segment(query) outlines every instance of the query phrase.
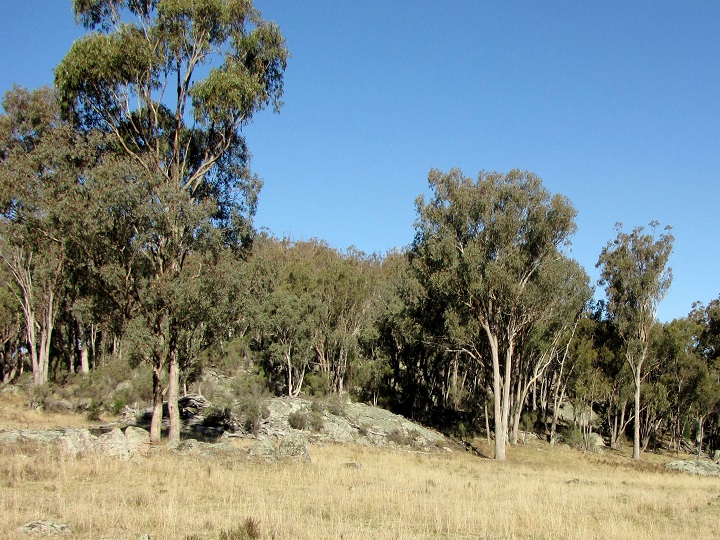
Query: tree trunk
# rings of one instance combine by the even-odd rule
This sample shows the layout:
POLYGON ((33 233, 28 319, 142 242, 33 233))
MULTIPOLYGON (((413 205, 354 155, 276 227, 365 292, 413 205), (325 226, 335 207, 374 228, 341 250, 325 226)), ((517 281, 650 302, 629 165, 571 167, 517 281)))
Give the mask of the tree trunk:
POLYGON ((493 368, 493 382, 494 410, 495 460, 502 461, 506 460, 505 435, 505 425, 503 422, 503 412, 501 404, 502 400, 501 377, 500 372, 498 342, 496 337, 486 328, 490 343, 493 368))
POLYGON ((83 325, 79 321, 77 324, 77 342, 79 347, 80 369, 81 373, 86 374, 90 372, 89 361, 89 345, 87 337, 87 333, 83 325))
POLYGON ((287 366, 287 387, 288 397, 292 397, 293 393, 292 375, 291 354, 291 348, 289 345, 285 353, 285 357, 287 366))
POLYGON ((514 345, 511 339, 505 354, 505 374, 503 382, 503 387, 502 420, 504 436, 504 445, 507 446, 509 432, 510 409, 512 404, 511 397, 511 393, 512 389, 511 385, 512 365, 512 359, 514 351, 514 345))
POLYGON ((150 428, 150 438, 151 442, 159 442, 161 438, 163 410, 163 395, 161 377, 162 366, 153 366, 153 411, 150 428))
POLYGON ((486 394, 484 401, 484 410, 485 422, 486 434, 487 444, 489 445, 491 444, 490 429, 489 417, 488 410, 488 406, 487 404, 488 400, 487 395, 487 391, 486 394))
POLYGON ((180 428, 181 428, 178 402, 180 378, 180 370, 177 349, 174 345, 169 354, 169 374, 167 395, 169 422, 169 443, 176 443, 180 441, 180 428))
POLYGON ((635 388, 634 403, 635 414, 634 423, 633 459, 638 460, 640 459, 640 404, 641 382, 641 370, 639 365, 634 371, 635 388))
POLYGON ((512 417, 511 444, 516 446, 518 439, 519 427, 524 403, 526 396, 526 394, 523 388, 523 382, 519 376, 516 386, 516 393, 513 400, 514 404, 512 417))

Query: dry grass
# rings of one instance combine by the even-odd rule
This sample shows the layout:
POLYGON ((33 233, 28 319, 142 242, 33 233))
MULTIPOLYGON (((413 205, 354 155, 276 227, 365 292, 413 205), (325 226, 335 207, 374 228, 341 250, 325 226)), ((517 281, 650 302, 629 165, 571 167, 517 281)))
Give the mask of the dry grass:
POLYGON ((72 526, 74 538, 98 540, 107 537, 133 539, 146 532, 154 539, 272 538, 277 539, 551 539, 666 538, 695 540, 720 537, 720 479, 701 478, 665 472, 654 457, 637 466, 624 454, 587 455, 575 451, 538 444, 508 449, 508 461, 502 464, 461 453, 424 455, 351 446, 313 447, 311 464, 264 465, 238 458, 214 460, 172 454, 160 445, 147 457, 131 463, 102 458, 66 459, 47 447, 26 444, 20 446, 0 445, 0 538, 18 538, 17 527, 34 519, 56 519, 72 526), (362 464, 361 468, 347 467, 350 462, 362 464))
POLYGON ((88 427, 91 423, 83 415, 57 413, 38 410, 28 407, 30 398, 21 391, 0 394, 0 429, 50 429, 59 427, 68 428, 88 427))

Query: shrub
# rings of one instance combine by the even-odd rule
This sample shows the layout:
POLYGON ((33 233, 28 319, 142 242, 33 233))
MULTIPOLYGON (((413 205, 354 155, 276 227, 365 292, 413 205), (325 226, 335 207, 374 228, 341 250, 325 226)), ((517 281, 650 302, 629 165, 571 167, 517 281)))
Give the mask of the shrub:
POLYGON ((418 434, 416 431, 407 432, 399 428, 397 428, 388 434, 387 438, 389 441, 401 446, 413 446, 415 445, 418 434))
POLYGON ((31 398, 30 407, 44 409, 46 405, 46 402, 51 395, 52 392, 50 386, 46 382, 46 384, 34 386, 31 389, 31 398))
POLYGON ((222 406, 210 405, 204 412, 204 416, 203 425, 207 427, 217 427, 226 430, 232 427, 233 421, 233 414, 231 408, 222 406))
POLYGON ((218 540, 255 540, 261 537, 259 522, 252 518, 247 518, 243 524, 236 529, 228 530, 223 530, 219 533, 218 540))
POLYGON ((256 435, 258 434, 263 420, 269 418, 270 412, 264 400, 253 396, 249 396, 240 400, 237 405, 237 411, 238 415, 242 420, 243 429, 247 432, 256 435))
POLYGON ((579 427, 575 426, 569 426, 559 431, 559 437, 562 442, 571 446, 576 447, 584 447, 585 443, 582 431, 579 427))
POLYGON ((344 417, 346 410, 346 405, 344 401, 340 396, 335 395, 327 398, 325 401, 326 410, 331 414, 337 416, 344 417))
POLYGON ((288 422, 293 429, 303 430, 308 429, 314 431, 322 431, 324 425, 324 421, 322 413, 315 411, 310 411, 303 410, 299 411, 295 411, 288 416, 288 422))
POLYGON ((90 402, 86 410, 86 416, 87 420, 92 421, 100 421, 101 404, 97 401, 93 399, 90 402))
POLYGON ((294 411, 288 415, 288 423, 293 429, 302 430, 306 428, 308 421, 308 414, 304 411, 294 411))
POLYGON ((117 416, 127 404, 122 398, 116 397, 111 400, 106 405, 107 411, 116 416, 117 416))
POLYGON ((332 386, 330 378, 327 374, 319 371, 306 374, 303 383, 303 388, 304 392, 311 396, 320 397, 328 395, 332 386))

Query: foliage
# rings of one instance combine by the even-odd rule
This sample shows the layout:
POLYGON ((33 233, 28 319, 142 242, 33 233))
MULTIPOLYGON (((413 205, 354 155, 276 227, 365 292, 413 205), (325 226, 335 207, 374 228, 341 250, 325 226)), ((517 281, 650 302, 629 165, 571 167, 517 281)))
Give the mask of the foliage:
POLYGON ((288 416, 288 423, 293 429, 302 430, 308 429, 317 432, 322 431, 324 424, 323 416, 322 413, 314 410, 306 411, 308 410, 300 410, 292 412, 288 416))
POLYGON ((523 338, 540 317, 544 304, 534 288, 543 267, 557 255, 558 250, 575 230, 575 211, 567 199, 559 195, 551 196, 537 176, 515 170, 505 175, 498 173, 480 173, 476 181, 463 176, 460 170, 455 169, 446 174, 435 170, 430 172, 429 183, 434 197, 428 202, 421 196, 416 204, 419 217, 416 226, 416 236, 410 254, 411 263, 428 299, 443 307, 445 323, 435 329, 449 345, 480 363, 489 357, 494 400, 496 459, 504 460, 513 385, 513 363, 523 338))
POLYGON ((242 525, 234 529, 224 530, 221 531, 218 536, 218 540, 255 540, 261 538, 261 532, 258 520, 251 518, 247 518, 242 525))
POLYGON ((645 234, 642 227, 637 227, 629 234, 622 231, 621 223, 617 225, 617 237, 603 249, 597 264, 601 271, 600 285, 605 285, 608 300, 607 311, 614 327, 623 343, 625 358, 634 378, 635 389, 634 426, 634 459, 640 459, 641 387, 643 366, 647 358, 651 332, 656 323, 657 307, 668 291, 672 280, 672 271, 667 265, 674 239, 668 226, 656 239, 655 232, 658 222, 652 222, 652 234, 645 234))
POLYGON ((143 265, 132 265, 133 286, 129 289, 136 309, 129 323, 147 332, 139 333, 142 357, 154 366, 154 411, 150 438, 159 439, 163 390, 159 384, 162 371, 169 369, 167 393, 171 440, 179 440, 179 413, 177 405, 181 364, 191 362, 215 332, 208 332, 215 306, 204 285, 223 273, 218 255, 224 246, 239 254, 248 244, 260 181, 248 169, 249 156, 241 130, 259 110, 271 105, 278 109, 283 90, 283 74, 288 53, 277 25, 263 21, 250 2, 127 2, 74 0, 75 17, 91 32, 76 42, 56 69, 56 84, 66 110, 84 130, 95 128, 111 135, 117 150, 135 164, 131 182, 142 196, 133 204, 141 219, 127 251, 138 252, 143 265))

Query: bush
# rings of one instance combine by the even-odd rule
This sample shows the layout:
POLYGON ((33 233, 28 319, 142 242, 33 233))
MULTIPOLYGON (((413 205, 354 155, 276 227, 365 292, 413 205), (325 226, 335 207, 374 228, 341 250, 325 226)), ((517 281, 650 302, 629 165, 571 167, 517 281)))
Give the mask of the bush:
POLYGON ((258 521, 252 518, 247 518, 243 524, 239 527, 231 530, 224 530, 219 533, 218 540, 255 540, 261 538, 261 533, 258 521))
POLYGON ((231 408, 222 406, 210 405, 204 412, 203 426, 208 427, 216 427, 225 430, 232 429, 234 417, 231 408))
POLYGON ((401 446, 413 446, 416 444, 416 440, 418 436, 418 433, 414 431, 407 432, 399 428, 397 428, 388 434, 387 437, 389 441, 401 446))
POLYGON ((560 441, 571 446, 576 447, 584 447, 585 445, 584 439, 582 431, 579 427, 575 426, 569 426, 561 430, 558 433, 560 441))
POLYGON ((264 400, 253 396, 249 396, 240 400, 237 405, 237 414, 242 420, 243 429, 247 432, 256 435, 258 434, 263 420, 269 418, 270 412, 264 400))
POLYGON ((101 404, 97 401, 93 399, 90 402, 86 410, 86 416, 87 420, 92 421, 100 421, 101 404))
POLYGON ((31 398, 30 407, 33 408, 45 409, 46 402, 52 393, 50 386, 48 383, 45 384, 31 387, 31 398))
POLYGON ((319 371, 307 373, 303 381, 303 391, 311 396, 318 397, 322 397, 329 394, 332 386, 331 381, 328 375, 319 371))
POLYGON ((322 413, 315 411, 310 411, 302 410, 300 411, 295 411, 288 416, 288 422, 293 429, 302 430, 308 429, 312 431, 322 431, 324 424, 322 413))
POLYGON ((333 415, 343 417, 345 416, 346 409, 346 405, 343 399, 340 396, 334 395, 329 397, 325 401, 325 407, 328 412, 333 415))
POLYGON ((106 407, 109 412, 114 415, 117 416, 127 404, 123 399, 116 397, 106 404, 106 407))

